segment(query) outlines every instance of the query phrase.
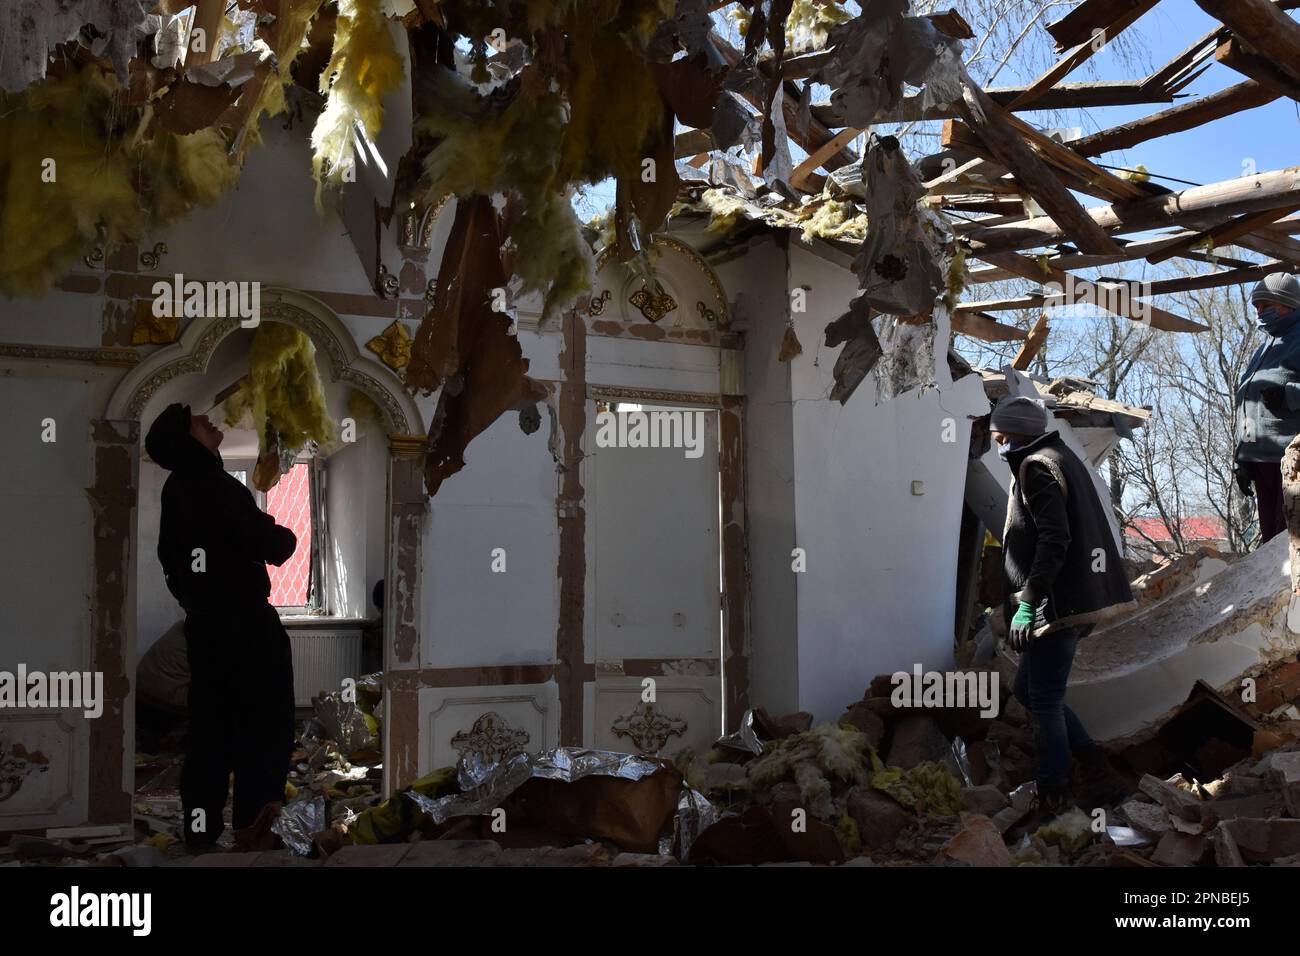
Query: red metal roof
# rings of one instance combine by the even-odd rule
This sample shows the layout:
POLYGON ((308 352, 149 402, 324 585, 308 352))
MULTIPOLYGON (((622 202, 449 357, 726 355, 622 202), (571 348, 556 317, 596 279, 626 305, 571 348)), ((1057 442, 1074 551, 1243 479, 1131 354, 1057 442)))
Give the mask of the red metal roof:
MULTIPOLYGON (((1214 540, 1226 538, 1226 531, 1222 519, 1217 516, 1191 516, 1183 519, 1179 527, 1183 540, 1214 540)), ((1172 541, 1172 536, 1161 518, 1133 518, 1125 531, 1127 537, 1135 540, 1172 541)))

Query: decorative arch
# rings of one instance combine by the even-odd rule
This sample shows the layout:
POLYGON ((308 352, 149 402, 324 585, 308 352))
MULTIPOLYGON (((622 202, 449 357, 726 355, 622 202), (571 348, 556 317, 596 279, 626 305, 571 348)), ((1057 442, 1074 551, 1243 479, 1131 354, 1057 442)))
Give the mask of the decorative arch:
MULTIPOLYGON (((423 435, 423 419, 413 398, 392 370, 362 353, 348 329, 331 309, 313 297, 294 290, 272 289, 262 290, 260 316, 262 321, 280 322, 303 330, 326 359, 326 372, 331 382, 342 382, 365 393, 382 410, 389 437, 423 435)), ((205 372, 220 342, 241 327, 239 318, 199 317, 189 324, 178 341, 146 358, 126 375, 110 399, 105 418, 111 421, 139 421, 150 400, 166 384, 183 375, 205 372)))

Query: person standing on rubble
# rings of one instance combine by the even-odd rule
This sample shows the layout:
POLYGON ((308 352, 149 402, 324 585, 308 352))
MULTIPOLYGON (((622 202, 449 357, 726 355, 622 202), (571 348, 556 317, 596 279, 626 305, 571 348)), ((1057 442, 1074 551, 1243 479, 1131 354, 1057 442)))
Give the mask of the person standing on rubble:
POLYGON ((1237 442, 1234 457, 1234 475, 1243 495, 1256 497, 1260 545, 1286 529, 1280 462, 1288 444, 1300 431, 1300 279, 1279 271, 1268 275, 1253 288, 1250 299, 1256 311, 1256 323, 1266 338, 1251 357, 1236 393, 1237 442))
POLYGON ((274 607, 269 603, 270 581, 265 564, 281 565, 292 556, 298 543, 293 532, 259 509, 249 489, 225 470, 218 448, 225 435, 204 416, 193 416, 188 405, 171 404, 153 421, 144 444, 150 459, 171 473, 163 486, 158 554, 169 590, 185 611, 185 637, 191 675, 188 703, 190 724, 180 784, 186 845, 196 849, 215 844, 222 831, 230 773, 235 776, 232 827, 237 831, 252 826, 266 805, 283 799, 294 739, 294 692, 289 639, 274 607))
POLYGON ((1058 432, 1047 432, 1048 414, 1042 400, 1007 396, 999 401, 989 420, 992 436, 1012 475, 1003 543, 1003 607, 1010 646, 1021 655, 1012 692, 1034 718, 1036 778, 1040 808, 1055 814, 1069 803, 1069 761, 1071 752, 1082 762, 1086 782, 1105 784, 1114 778, 1103 749, 1091 739, 1077 715, 1064 702, 1077 643, 1100 621, 1134 602, 1124 566, 1089 468, 1065 445, 1058 432))

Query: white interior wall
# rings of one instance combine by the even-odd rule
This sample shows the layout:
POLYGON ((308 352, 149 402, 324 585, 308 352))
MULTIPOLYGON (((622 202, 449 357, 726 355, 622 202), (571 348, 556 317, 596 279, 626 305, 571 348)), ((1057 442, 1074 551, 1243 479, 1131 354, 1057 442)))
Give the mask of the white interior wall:
POLYGON ((559 584, 557 574, 559 541, 556 517, 557 472, 547 444, 551 426, 544 411, 542 428, 530 436, 521 432, 515 412, 503 415, 470 443, 465 453, 466 468, 446 480, 432 500, 424 539, 421 628, 422 660, 425 667, 447 667, 547 663, 554 661, 558 608, 559 584), (505 572, 493 571, 493 551, 504 549, 505 572))
MULTIPOLYGON (((89 424, 103 395, 81 375, 85 369, 27 369, 0 375, 0 429, 6 437, 6 453, 0 457, 0 665, 8 671, 24 665, 29 672, 89 671, 91 662, 89 610, 92 584, 92 512, 86 489, 94 484, 89 424), (53 441, 43 441, 47 419, 53 422, 53 441)), ((6 751, 19 744, 49 760, 42 772, 34 763, 28 771, 14 770, 18 789, 0 805, 0 830, 78 821, 87 809, 88 725, 82 709, 0 712, 0 747, 6 751)))
MULTIPOLYGON (((807 312, 795 315, 795 326, 805 351, 791 361, 797 546, 807 550, 807 572, 798 575, 799 707, 821 720, 834 719, 846 705, 860 698, 874 676, 913 667, 942 668, 951 665, 957 553, 971 417, 989 409, 979 377, 970 374, 952 384, 939 348, 938 387, 909 391, 875 406, 873 384, 868 378, 844 406, 828 400, 837 351, 822 346, 825 325, 843 312, 856 290, 855 277, 792 244, 791 286, 809 285, 807 312), (921 482, 922 495, 913 494, 913 482, 921 482)), ((947 318, 938 313, 937 341, 947 342, 947 318)))

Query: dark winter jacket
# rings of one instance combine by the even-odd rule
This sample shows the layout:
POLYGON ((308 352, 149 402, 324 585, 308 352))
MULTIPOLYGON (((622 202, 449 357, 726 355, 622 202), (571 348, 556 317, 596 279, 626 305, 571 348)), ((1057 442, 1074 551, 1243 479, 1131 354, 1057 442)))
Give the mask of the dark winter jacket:
POLYGON ((1287 445, 1300 431, 1300 323, 1296 323, 1280 337, 1267 337, 1251 358, 1236 392, 1235 399, 1238 410, 1236 460, 1247 462, 1280 462, 1287 445), (1284 386, 1286 410, 1280 415, 1268 408, 1260 397, 1261 389, 1272 386, 1284 386))
POLYGON ((1036 632, 1103 621, 1135 605, 1126 573, 1089 468, 1065 446, 1058 433, 1050 432, 1007 454, 1013 477, 1003 538, 1004 618, 1009 622, 1020 600, 1036 608, 1036 632))
POLYGON ((207 449, 189 434, 189 415, 157 423, 150 431, 146 449, 156 463, 172 472, 163 486, 158 553, 168 588, 187 612, 204 614, 238 612, 267 603, 271 587, 265 564, 282 565, 296 550, 296 536, 259 508, 250 491, 236 478, 224 471, 221 457, 207 449))

